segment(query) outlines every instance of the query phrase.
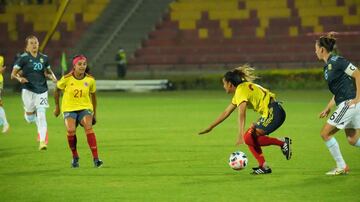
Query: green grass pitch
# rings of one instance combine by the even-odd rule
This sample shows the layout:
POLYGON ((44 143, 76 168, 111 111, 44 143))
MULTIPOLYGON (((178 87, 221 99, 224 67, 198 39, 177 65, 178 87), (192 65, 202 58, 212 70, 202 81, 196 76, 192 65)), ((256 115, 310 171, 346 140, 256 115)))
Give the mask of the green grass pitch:
MULTIPOLYGON (((54 118, 52 114, 54 100, 50 97, 51 108, 47 111, 49 134, 48 151, 38 151, 35 126, 24 122, 20 93, 3 95, 6 111, 11 127, 10 134, 0 134, 0 202, 13 201, 268 201, 359 201, 360 169, 360 150, 348 144, 343 131, 336 135, 344 157, 351 170, 349 175, 332 177, 323 174, 336 165, 318 134, 325 120, 319 119, 318 114, 326 105, 331 96, 327 91, 275 91, 287 112, 287 118, 283 126, 270 136, 275 137, 290 136, 293 140, 293 158, 287 162, 278 147, 265 147, 264 153, 268 163, 273 168, 273 174, 261 176, 250 176, 251 167, 258 165, 245 145, 235 146, 237 131, 237 113, 233 113, 228 119, 207 135, 198 137, 197 133, 215 119, 230 102, 231 96, 221 91, 175 91, 171 92, 139 93, 121 93, 111 92, 98 94, 98 122, 95 127, 100 157, 104 162, 104 166, 99 169, 93 167, 90 151, 82 128, 77 129, 80 169, 70 169, 71 153, 68 148, 65 129, 62 118, 54 118), (243 171, 233 171, 227 164, 230 153, 237 150, 243 151, 249 155, 249 166, 243 171)), ((248 109, 247 123, 255 121, 258 115, 248 109)))

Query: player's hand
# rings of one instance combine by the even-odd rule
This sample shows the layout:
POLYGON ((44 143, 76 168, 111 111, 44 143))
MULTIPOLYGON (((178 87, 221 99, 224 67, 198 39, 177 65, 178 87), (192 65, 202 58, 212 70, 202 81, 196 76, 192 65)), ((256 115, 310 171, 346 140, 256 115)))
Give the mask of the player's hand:
POLYGON ((212 128, 208 128, 204 130, 199 132, 198 135, 200 135, 208 133, 212 130, 212 128))
POLYGON ((347 103, 347 106, 352 107, 350 106, 355 105, 360 102, 360 100, 356 99, 353 99, 347 103))
POLYGON ((54 112, 53 112, 55 117, 58 117, 60 113, 60 111, 59 107, 55 107, 54 112))
POLYGON ((327 108, 323 110, 319 115, 320 118, 324 118, 328 116, 331 110, 328 108, 327 108))
POLYGON ((235 146, 241 146, 239 145, 244 144, 243 138, 241 137, 242 138, 238 138, 238 140, 236 142, 235 146))

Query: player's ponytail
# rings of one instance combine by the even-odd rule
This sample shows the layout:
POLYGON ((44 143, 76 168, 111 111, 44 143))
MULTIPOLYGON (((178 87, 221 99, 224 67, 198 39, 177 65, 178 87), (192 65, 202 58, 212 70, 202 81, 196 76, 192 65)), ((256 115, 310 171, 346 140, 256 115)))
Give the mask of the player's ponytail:
POLYGON ((250 66, 251 65, 246 64, 225 73, 224 77, 225 81, 229 82, 235 86, 235 87, 244 82, 249 81, 247 82, 252 82, 256 79, 259 78, 255 75, 254 71, 255 69, 250 66))
POLYGON ((328 52, 337 52, 336 43, 335 32, 330 32, 326 35, 328 36, 321 36, 318 41, 317 39, 317 45, 318 43, 319 47, 324 47, 327 51, 328 52))

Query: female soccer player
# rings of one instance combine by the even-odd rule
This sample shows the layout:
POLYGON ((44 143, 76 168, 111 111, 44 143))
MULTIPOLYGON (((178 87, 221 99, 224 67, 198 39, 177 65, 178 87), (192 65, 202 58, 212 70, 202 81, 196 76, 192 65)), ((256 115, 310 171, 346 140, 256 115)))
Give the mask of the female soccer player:
POLYGON ((346 136, 349 143, 357 147, 360 147, 360 141, 359 137, 356 133, 356 129, 360 128, 360 103, 360 72, 354 65, 344 58, 338 55, 332 54, 336 41, 332 33, 327 36, 323 36, 316 40, 315 47, 315 52, 319 60, 323 60, 325 62, 324 71, 324 77, 328 84, 328 87, 333 96, 323 111, 319 115, 320 119, 328 116, 333 106, 336 105, 337 107, 336 111, 330 116, 320 133, 324 141, 336 163, 336 168, 333 169, 326 173, 326 175, 340 175, 349 173, 349 169, 342 156, 338 143, 333 135, 341 129, 345 129, 346 136))
POLYGON ((5 111, 3 107, 2 99, 1 97, 3 89, 3 75, 2 75, 6 68, 4 65, 4 57, 0 55, 0 117, 1 123, 3 126, 2 133, 6 133, 8 132, 10 127, 6 117, 5 111))
POLYGON ((101 167, 103 163, 98 156, 96 137, 92 126, 95 124, 96 110, 96 95, 95 93, 96 89, 95 80, 93 77, 86 73, 87 69, 87 59, 84 55, 79 55, 74 57, 72 61, 73 69, 70 73, 64 76, 58 81, 54 96, 55 100, 55 106, 54 115, 57 117, 60 113, 59 101, 60 91, 63 91, 63 95, 61 109, 65 120, 65 124, 67 132, 67 137, 69 146, 72 152, 73 158, 71 165, 74 168, 79 167, 79 156, 76 147, 77 143, 76 132, 76 126, 80 123, 83 127, 87 137, 88 144, 92 152, 95 167, 101 167))
POLYGON ((35 122, 37 126, 38 134, 40 142, 39 150, 47 150, 47 132, 46 109, 49 107, 48 102, 48 89, 46 80, 46 76, 53 81, 56 82, 57 80, 50 67, 49 62, 48 56, 43 54, 39 52, 39 42, 36 36, 30 35, 25 39, 26 45, 25 52, 17 59, 14 65, 11 75, 12 79, 17 79, 22 85, 22 98, 24 106, 25 114, 25 120, 29 123, 35 122))
POLYGON ((257 78, 252 67, 244 65, 226 73, 222 79, 224 88, 227 94, 234 94, 234 95, 230 104, 226 108, 210 126, 199 133, 200 134, 204 134, 209 132, 223 121, 237 108, 239 109, 239 133, 236 145, 239 145, 245 142, 253 155, 257 159, 259 166, 253 169, 252 174, 268 174, 272 172, 270 168, 266 163, 261 147, 263 146, 276 145, 280 147, 287 160, 291 159, 291 139, 287 137, 281 140, 267 136, 281 126, 285 120, 286 114, 279 102, 275 101, 275 94, 257 84, 252 82, 257 78), (245 132, 246 108, 250 108, 259 113, 261 116, 256 123, 252 124, 249 129, 245 132))

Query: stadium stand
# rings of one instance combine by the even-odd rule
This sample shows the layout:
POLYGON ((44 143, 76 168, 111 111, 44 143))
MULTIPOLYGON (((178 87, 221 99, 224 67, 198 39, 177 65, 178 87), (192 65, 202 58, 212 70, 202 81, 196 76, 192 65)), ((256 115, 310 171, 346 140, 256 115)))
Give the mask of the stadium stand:
POLYGON ((360 61, 360 55, 353 50, 359 50, 360 34, 360 0, 270 0, 266 1, 260 0, 178 0, 170 4, 170 11, 164 18, 163 22, 158 24, 155 30, 150 33, 148 40, 144 41, 142 47, 136 51, 135 57, 130 60, 130 64, 135 67, 144 67, 148 68, 161 66, 170 67, 179 64, 184 68, 202 67, 207 64, 218 64, 222 66, 245 63, 257 64, 258 67, 303 67, 308 66, 313 67, 316 62, 316 58, 314 54, 314 42, 323 32, 335 31, 339 32, 340 53, 353 61, 360 61))
MULTIPOLYGON (((45 37, 46 33, 51 27, 59 4, 59 0, 44 0, 39 3, 36 1, 10 1, 5 5, 1 5, 0 14, 0 36, 1 51, 5 53, 5 57, 8 64, 10 67, 16 53, 21 52, 24 47, 24 40, 27 35, 34 34, 39 37, 40 41, 45 37)), ((71 1, 60 23, 58 28, 51 39, 44 52, 49 55, 52 60, 51 64, 55 65, 58 63, 61 53, 76 43, 92 22, 99 16, 110 0, 78 0, 74 1, 71 1)))

